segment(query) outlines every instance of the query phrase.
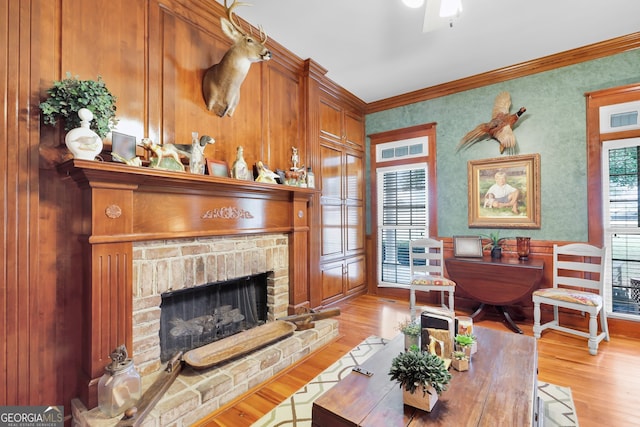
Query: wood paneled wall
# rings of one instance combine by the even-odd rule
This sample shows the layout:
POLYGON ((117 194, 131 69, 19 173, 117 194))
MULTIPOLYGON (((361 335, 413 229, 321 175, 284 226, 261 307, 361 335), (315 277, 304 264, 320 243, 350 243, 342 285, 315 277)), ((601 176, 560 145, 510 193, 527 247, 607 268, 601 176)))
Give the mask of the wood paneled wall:
MULTIPOLYGON (((308 64, 271 39, 267 44, 273 55, 272 61, 253 64, 243 85, 240 102, 233 117, 220 118, 206 110, 200 85, 204 70, 220 60, 231 43, 220 30, 221 5, 214 0, 154 0, 146 1, 108 0, 10 0, 0 5, 0 26, 7 29, 0 34, 0 48, 9 66, 0 68, 2 103, 0 142, 0 199, 4 208, 0 231, 4 243, 0 248, 0 333, 4 339, 0 343, 0 405, 63 405, 68 418, 71 402, 87 379, 82 377, 83 335, 89 320, 83 310, 86 276, 81 260, 86 259, 86 239, 91 232, 76 213, 84 208, 80 191, 74 184, 60 180, 60 172, 54 167, 67 156, 62 128, 41 127, 38 106, 54 80, 64 79, 67 72, 82 79, 102 78, 117 100, 118 131, 160 142, 190 143, 192 131, 213 136, 217 142, 208 148, 207 156, 233 164, 238 146, 243 145, 246 162, 251 165, 260 159, 272 169, 290 167, 291 146, 298 147, 303 164, 312 165, 306 130, 308 64)), ((306 286, 295 292, 308 293, 306 286)))

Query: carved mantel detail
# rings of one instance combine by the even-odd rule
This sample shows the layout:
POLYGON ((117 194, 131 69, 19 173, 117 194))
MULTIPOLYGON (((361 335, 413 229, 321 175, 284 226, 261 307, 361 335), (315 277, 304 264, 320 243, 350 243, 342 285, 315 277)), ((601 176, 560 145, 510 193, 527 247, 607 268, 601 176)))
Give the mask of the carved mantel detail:
POLYGON ((211 209, 206 211, 202 216, 203 219, 227 219, 250 218, 254 218, 254 216, 249 212, 243 209, 231 206, 211 209))

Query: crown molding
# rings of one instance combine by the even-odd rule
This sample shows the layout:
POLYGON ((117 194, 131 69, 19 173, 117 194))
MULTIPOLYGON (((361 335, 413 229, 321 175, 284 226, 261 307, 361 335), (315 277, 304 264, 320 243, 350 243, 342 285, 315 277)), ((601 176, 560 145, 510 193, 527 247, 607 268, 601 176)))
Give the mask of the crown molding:
POLYGON ((640 31, 628 35, 600 42, 575 49, 543 57, 487 72, 418 90, 373 102, 367 104, 366 113, 368 114, 449 95, 477 88, 542 72, 566 66, 597 59, 640 48, 640 31))

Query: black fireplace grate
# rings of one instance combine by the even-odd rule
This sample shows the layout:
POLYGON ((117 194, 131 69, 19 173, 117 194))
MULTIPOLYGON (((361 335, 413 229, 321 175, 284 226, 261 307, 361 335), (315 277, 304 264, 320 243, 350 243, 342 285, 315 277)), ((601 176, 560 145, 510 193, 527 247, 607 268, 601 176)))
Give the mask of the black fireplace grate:
POLYGON ((225 281, 209 283, 192 288, 162 293, 160 328, 161 361, 165 362, 179 351, 185 352, 265 323, 267 319, 267 282, 270 272, 225 281))

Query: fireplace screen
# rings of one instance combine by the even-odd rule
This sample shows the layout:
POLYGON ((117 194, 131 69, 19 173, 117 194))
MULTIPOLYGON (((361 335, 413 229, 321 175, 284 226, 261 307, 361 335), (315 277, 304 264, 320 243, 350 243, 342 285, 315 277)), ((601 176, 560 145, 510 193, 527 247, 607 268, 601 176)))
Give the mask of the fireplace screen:
POLYGON ((161 305, 160 335, 161 361, 165 362, 179 351, 185 352, 231 335, 264 324, 267 319, 267 273, 220 282, 211 283, 188 289, 163 293, 161 305))

